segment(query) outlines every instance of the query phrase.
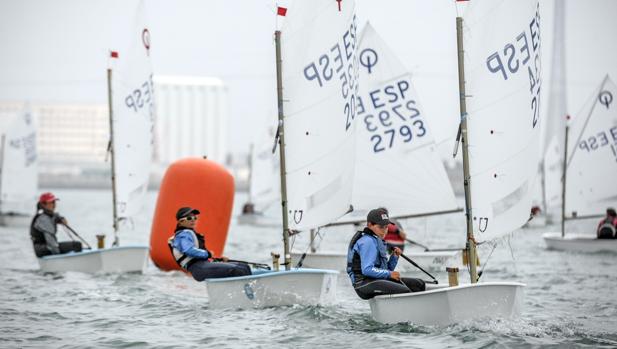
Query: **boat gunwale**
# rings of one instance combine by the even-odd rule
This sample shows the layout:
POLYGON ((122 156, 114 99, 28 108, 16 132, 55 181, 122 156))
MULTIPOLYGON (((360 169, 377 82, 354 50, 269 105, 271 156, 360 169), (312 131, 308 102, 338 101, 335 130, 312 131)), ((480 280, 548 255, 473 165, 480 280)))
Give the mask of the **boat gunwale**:
POLYGON ((257 274, 220 278, 205 279, 204 281, 208 283, 223 283, 227 281, 234 281, 243 280, 264 278, 272 276, 277 276, 293 274, 326 274, 337 275, 341 273, 335 270, 323 269, 302 268, 300 269, 285 270, 273 271, 269 271, 257 274))
POLYGON ((149 246, 145 245, 133 245, 129 246, 112 247, 101 249, 89 250, 85 250, 78 252, 71 252, 63 254, 47 255, 49 256, 38 257, 39 260, 51 260, 78 257, 95 254, 101 254, 108 251, 127 250, 137 249, 142 250, 150 250, 149 246))
POLYGON ((428 290, 427 291, 407 293, 383 295, 376 296, 369 301, 374 302, 377 300, 395 298, 416 297, 424 295, 437 293, 441 293, 475 287, 498 286, 505 286, 526 287, 526 284, 518 282, 482 282, 474 284, 466 284, 455 286, 450 287, 450 286, 428 290))

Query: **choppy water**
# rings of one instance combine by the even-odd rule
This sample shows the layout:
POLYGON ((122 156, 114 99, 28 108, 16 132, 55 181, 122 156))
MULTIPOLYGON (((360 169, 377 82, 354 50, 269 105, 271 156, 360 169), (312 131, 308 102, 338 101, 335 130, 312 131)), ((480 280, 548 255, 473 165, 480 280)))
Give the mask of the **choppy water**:
MULTIPOLYGON (((234 348, 299 347, 341 348, 374 346, 391 348, 568 347, 617 347, 617 254, 573 254, 545 250, 541 236, 542 230, 522 230, 495 249, 484 272, 483 280, 515 280, 527 283, 522 317, 516 320, 480 321, 446 327, 420 327, 407 324, 383 325, 371 320, 368 304, 356 297, 344 276, 339 277, 338 304, 326 307, 289 307, 254 310, 210 310, 204 286, 178 272, 166 273, 159 271, 150 263, 145 274, 95 275, 68 273, 57 275, 40 273, 31 246, 27 229, 0 228, 0 347, 82 348, 121 347, 141 348, 204 347, 234 348)), ((68 217, 69 223, 92 243, 95 234, 111 230, 111 200, 109 192, 56 190, 60 198, 59 211, 68 217)), ((233 223, 225 254, 233 258, 267 262, 271 251, 281 251, 280 233, 271 229, 237 226, 233 223)), ((462 219, 437 219, 409 223, 414 237, 433 246, 455 245, 462 242, 431 236, 430 231, 448 231, 462 237, 462 219)), ((149 193, 150 201, 135 225, 136 234, 122 236, 122 243, 148 243, 150 224, 156 193, 149 193)), ((349 234, 327 233, 321 247, 330 250, 344 249, 349 234)), ((295 243, 298 249, 305 249, 306 237, 300 237, 295 243)), ((491 248, 485 247, 481 257, 486 258, 491 248)), ((242 204, 242 197, 236 197, 236 209, 242 204)))

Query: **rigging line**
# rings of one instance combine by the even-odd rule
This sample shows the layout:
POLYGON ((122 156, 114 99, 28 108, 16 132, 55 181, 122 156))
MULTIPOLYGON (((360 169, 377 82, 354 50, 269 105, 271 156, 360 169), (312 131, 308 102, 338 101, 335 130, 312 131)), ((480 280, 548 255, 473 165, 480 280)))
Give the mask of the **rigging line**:
MULTIPOLYGON (((599 103, 598 96, 600 92, 606 84, 607 79, 605 77, 602 83, 599 88, 595 90, 597 92, 591 97, 595 100, 587 117, 584 124, 582 129, 574 145, 578 145, 585 131, 597 104, 599 103)), ((563 160, 568 162, 566 162, 566 171, 569 166, 575 153, 579 146, 574 146, 574 149, 570 155, 568 159, 563 160)), ((567 154, 567 148, 566 151, 567 154)))
POLYGON ((65 234, 69 236, 69 237, 72 241, 76 241, 70 233, 69 235, 68 229, 67 231, 66 227, 63 226, 65 225, 61 225, 65 234))
POLYGON ((491 251, 487 257, 487 258, 484 264, 478 274, 479 275, 478 278, 482 275, 484 270, 487 265, 489 260, 493 253, 497 245, 495 242, 493 245, 492 243, 492 247, 491 251))
POLYGON ((515 258, 513 250, 511 245, 511 241, 510 237, 507 238, 507 242, 510 252, 511 256, 514 262, 513 264, 514 264, 515 273, 518 274, 518 272, 516 262, 516 258, 515 258))

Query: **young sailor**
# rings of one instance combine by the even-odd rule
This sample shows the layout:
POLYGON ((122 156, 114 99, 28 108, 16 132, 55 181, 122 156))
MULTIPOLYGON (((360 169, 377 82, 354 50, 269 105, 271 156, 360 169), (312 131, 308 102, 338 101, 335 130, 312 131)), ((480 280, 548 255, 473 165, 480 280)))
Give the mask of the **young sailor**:
POLYGON ((204 236, 194 230, 195 228, 200 211, 189 207, 182 207, 177 211, 176 216, 177 224, 174 235, 168 240, 168 244, 175 259, 179 266, 191 273, 191 274, 196 281, 202 281, 208 278, 222 278, 226 277, 250 275, 251 271, 250 267, 245 263, 233 262, 229 262, 227 257, 214 259, 212 253, 206 248, 204 236))
POLYGON ((62 254, 74 251, 79 253, 82 249, 82 244, 77 241, 73 241, 57 242, 57 224, 67 224, 66 219, 55 212, 57 198, 50 192, 46 192, 41 195, 37 204, 37 211, 31 222, 30 229, 31 238, 36 256, 41 257, 54 254, 62 254))
POLYGON ((606 216, 599 223, 597 229, 597 239, 612 239, 617 238, 616 234, 617 228, 617 212, 612 208, 608 208, 606 212, 606 216))
POLYGON ((359 297, 363 299, 369 299, 379 295, 425 291, 425 284, 423 280, 414 278, 401 278, 399 272, 394 271, 398 261, 401 251, 398 247, 393 247, 393 254, 387 259, 386 245, 383 240, 388 230, 390 222, 386 208, 379 208, 370 211, 367 217, 367 225, 363 231, 358 231, 352 239, 349 245, 347 260, 347 272, 354 288, 359 297))

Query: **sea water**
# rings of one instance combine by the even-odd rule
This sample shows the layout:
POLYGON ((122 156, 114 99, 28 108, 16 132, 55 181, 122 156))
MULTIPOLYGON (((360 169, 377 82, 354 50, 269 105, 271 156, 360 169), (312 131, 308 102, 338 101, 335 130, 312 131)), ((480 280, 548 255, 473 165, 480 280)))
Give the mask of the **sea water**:
MULTIPOLYGON (((410 324, 383 325, 372 320, 368 303, 356 297, 344 273, 339 276, 336 305, 320 307, 293 306, 263 309, 236 310, 232 309, 218 310, 210 309, 205 285, 194 281, 180 272, 161 272, 150 262, 144 274, 121 274, 91 275, 79 273, 44 274, 39 271, 29 237, 28 228, 0 227, 0 347, 15 348, 268 348, 363 348, 367 347, 412 348, 546 347, 617 347, 617 255, 604 253, 588 254, 547 251, 541 237, 543 232, 559 229, 554 226, 540 229, 523 229, 503 239, 495 246, 488 244, 481 245, 480 256, 484 268, 483 281, 519 281, 527 284, 521 318, 509 320, 480 320, 443 327, 429 327, 410 324)), ((58 211, 66 217, 70 225, 94 246, 96 234, 106 233, 108 245, 111 241, 111 196, 109 191, 81 190, 54 190, 59 197, 58 211)), ((238 226, 233 218, 224 254, 234 259, 269 262, 271 252, 282 252, 281 229, 238 226)), ((464 222, 460 215, 404 222, 410 237, 434 247, 460 247, 464 242, 464 222)), ((148 244, 151 221, 157 194, 150 191, 142 213, 120 233, 120 244, 148 244)), ((344 251, 352 230, 327 231, 320 242, 320 250, 344 251)), ((294 250, 304 251, 308 246, 308 238, 301 234, 294 239, 294 250)), ((238 212, 246 197, 239 193, 235 200, 234 215, 238 212)), ((593 223, 579 229, 593 233, 593 223)), ((445 273, 436 273, 441 282, 447 282, 445 273)), ((67 235, 60 229, 59 238, 67 241, 67 235)), ((467 281, 464 269, 460 274, 461 281, 467 281)), ((200 218, 208 219, 205 211, 200 218)), ((419 272, 411 276, 424 277, 419 272)))

